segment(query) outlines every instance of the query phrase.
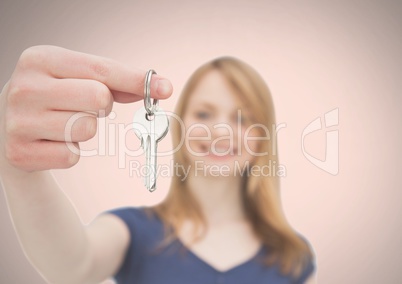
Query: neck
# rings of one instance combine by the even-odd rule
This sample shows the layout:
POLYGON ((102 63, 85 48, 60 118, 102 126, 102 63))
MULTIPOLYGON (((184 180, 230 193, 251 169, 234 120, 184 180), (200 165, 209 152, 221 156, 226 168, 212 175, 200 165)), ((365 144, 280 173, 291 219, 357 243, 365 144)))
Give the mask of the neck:
POLYGON ((211 226, 223 224, 232 221, 245 220, 245 215, 242 203, 241 188, 242 185, 241 180, 241 176, 227 176, 229 177, 216 176, 218 177, 201 175, 190 174, 187 178, 187 182, 188 188, 195 197, 200 205, 207 222, 211 226))

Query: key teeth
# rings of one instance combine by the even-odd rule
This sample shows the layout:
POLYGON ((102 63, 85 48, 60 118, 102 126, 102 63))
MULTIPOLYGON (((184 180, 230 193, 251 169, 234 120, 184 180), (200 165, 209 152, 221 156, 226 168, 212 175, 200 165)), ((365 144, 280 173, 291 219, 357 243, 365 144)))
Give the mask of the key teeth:
POLYGON ((152 184, 154 185, 148 188, 150 192, 152 192, 156 190, 156 182, 155 182, 152 184))

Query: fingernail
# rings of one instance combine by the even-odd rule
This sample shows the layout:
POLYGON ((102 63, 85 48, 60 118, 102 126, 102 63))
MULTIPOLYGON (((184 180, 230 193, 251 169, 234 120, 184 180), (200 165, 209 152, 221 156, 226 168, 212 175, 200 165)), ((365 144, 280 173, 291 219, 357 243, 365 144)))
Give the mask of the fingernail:
POLYGON ((172 87, 170 81, 166 79, 161 79, 157 81, 157 91, 159 95, 164 96, 168 96, 172 91, 172 87))

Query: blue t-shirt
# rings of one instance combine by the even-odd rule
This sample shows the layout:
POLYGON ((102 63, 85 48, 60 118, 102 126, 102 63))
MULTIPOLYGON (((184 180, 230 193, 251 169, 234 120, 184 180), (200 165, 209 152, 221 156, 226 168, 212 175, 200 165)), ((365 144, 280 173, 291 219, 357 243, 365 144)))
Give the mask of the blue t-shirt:
POLYGON ((257 261, 260 258, 267 252, 263 245, 256 255, 252 258, 224 272, 220 272, 193 253, 178 239, 156 253, 155 248, 160 244, 164 237, 163 224, 161 220, 155 216, 150 218, 146 214, 143 207, 124 207, 107 211, 106 213, 111 213, 121 218, 127 225, 129 229, 131 237, 131 241, 126 253, 124 261, 119 269, 114 276, 114 280, 119 284, 225 284, 288 284, 292 283, 299 284, 303 284, 315 269, 315 262, 312 260, 302 274, 296 281, 292 280, 290 276, 281 275, 277 266, 268 267, 257 261))

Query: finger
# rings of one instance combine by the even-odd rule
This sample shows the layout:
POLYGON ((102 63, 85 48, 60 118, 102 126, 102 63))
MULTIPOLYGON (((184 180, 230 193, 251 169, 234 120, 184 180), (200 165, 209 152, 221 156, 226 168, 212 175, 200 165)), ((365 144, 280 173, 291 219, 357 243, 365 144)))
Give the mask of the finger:
POLYGON ((79 112, 80 111, 92 112, 96 113, 98 117, 108 116, 113 106, 113 96, 111 92, 107 87, 107 86, 97 81, 85 79, 50 79, 38 92, 42 95, 27 100, 36 100, 36 103, 41 105, 50 110, 58 110, 79 112))
MULTIPOLYGON (((57 78, 70 78, 89 79, 98 81, 104 84, 113 91, 116 91, 133 94, 133 101, 137 100, 136 96, 144 97, 144 83, 146 71, 124 65, 111 59, 106 58, 74 51, 54 46, 40 46, 29 49, 24 57, 29 62, 30 58, 35 57, 34 64, 40 64, 47 73, 57 78)), ((158 99, 166 99, 172 94, 173 88, 170 81, 159 75, 153 75, 151 81, 151 97, 158 99)), ((116 97, 116 102, 120 99, 116 97)))
POLYGON ((82 111, 95 113, 99 117, 108 116, 113 106, 113 95, 106 85, 94 80, 84 79, 57 79, 40 76, 36 76, 35 80, 31 80, 19 87, 18 91, 15 91, 9 94, 9 102, 12 102, 20 108, 43 110, 55 110, 79 112, 82 111))
POLYGON ((29 143, 25 143, 22 145, 14 145, 19 148, 13 152, 17 153, 13 159, 12 163, 22 169, 28 171, 34 171, 54 169, 70 168, 78 162, 80 157, 78 152, 80 152, 78 143, 72 143, 68 145, 64 142, 42 140, 34 141, 29 143))
POLYGON ((123 92, 117 91, 113 91, 112 89, 112 93, 114 101, 120 103, 128 103, 136 101, 143 100, 144 98, 144 96, 137 96, 130 93, 123 92))
POLYGON ((42 140, 76 142, 86 141, 94 137, 97 131, 97 119, 95 115, 90 113, 82 112, 56 111, 48 111, 43 114, 39 115, 34 119, 26 118, 20 118, 17 125, 15 126, 13 134, 14 135, 23 139, 32 141, 37 140, 42 140))

